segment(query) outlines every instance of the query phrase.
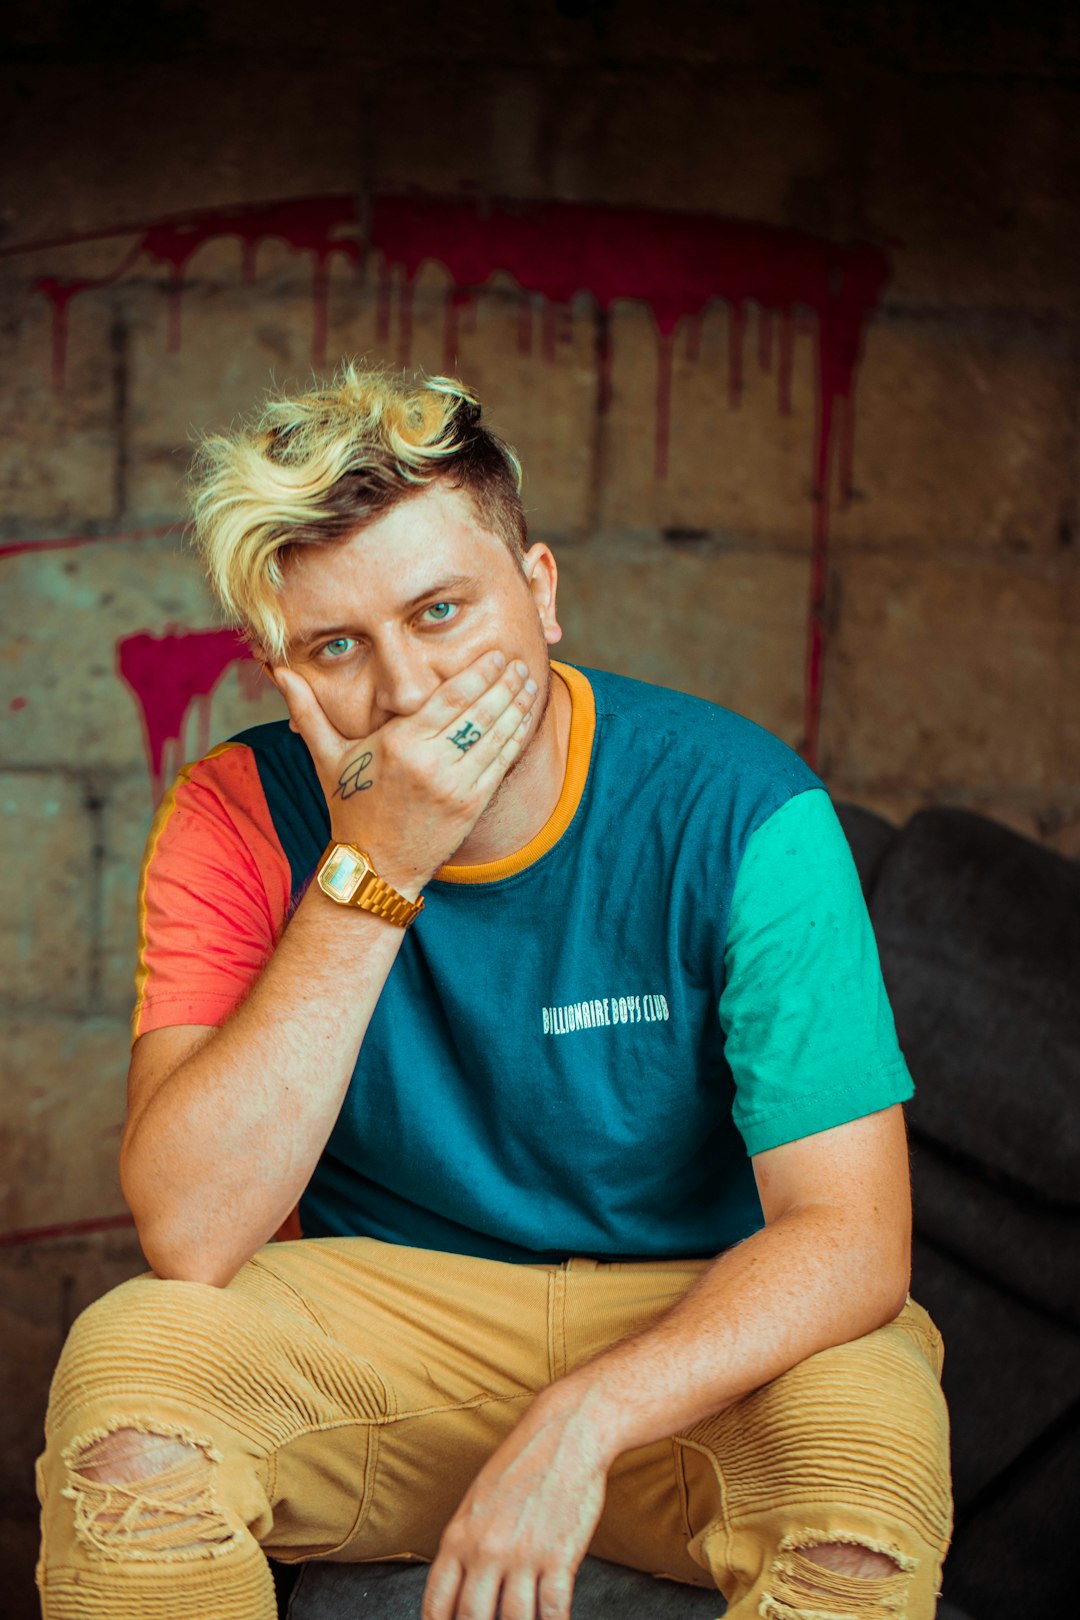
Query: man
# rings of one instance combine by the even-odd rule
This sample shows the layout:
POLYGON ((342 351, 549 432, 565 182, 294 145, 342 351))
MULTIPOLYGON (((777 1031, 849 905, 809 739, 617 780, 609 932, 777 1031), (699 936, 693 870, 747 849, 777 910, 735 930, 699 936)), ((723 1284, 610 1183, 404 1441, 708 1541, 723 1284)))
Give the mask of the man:
POLYGON ((45 1537, 40 1572, 45 1616, 274 1615, 266 1558, 428 1558, 424 1620, 566 1620, 576 1568, 587 1551, 724 1591, 733 1620, 823 1613, 932 1615, 952 1523, 939 1334, 909 1294, 910 1200, 902 1101, 911 1094, 852 860, 821 783, 788 748, 746 720, 700 700, 548 660, 558 638, 556 560, 543 542, 527 546, 517 458, 483 427, 471 392, 448 378, 416 382, 348 365, 329 388, 270 402, 256 426, 207 444, 196 484, 196 526, 214 587, 285 697, 291 720, 245 733, 182 772, 151 832, 141 892, 142 942, 122 1177, 154 1275, 128 1282, 79 1318, 55 1377, 41 1477, 45 1537))

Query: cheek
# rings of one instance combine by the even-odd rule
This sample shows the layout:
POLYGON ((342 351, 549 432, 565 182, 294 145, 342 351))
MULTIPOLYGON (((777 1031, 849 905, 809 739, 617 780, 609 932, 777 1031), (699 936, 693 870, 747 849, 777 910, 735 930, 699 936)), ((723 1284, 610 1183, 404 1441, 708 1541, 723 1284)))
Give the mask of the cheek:
POLYGON ((345 671, 306 671, 308 681, 322 710, 332 725, 346 737, 361 737, 367 734, 371 706, 367 681, 349 678, 345 671))

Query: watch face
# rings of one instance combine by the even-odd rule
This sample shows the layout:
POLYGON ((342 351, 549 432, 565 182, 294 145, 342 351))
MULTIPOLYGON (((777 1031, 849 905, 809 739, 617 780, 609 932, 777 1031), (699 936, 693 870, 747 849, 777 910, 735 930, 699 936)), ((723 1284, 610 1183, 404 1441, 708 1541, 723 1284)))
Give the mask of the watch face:
POLYGON ((345 845, 339 845, 329 856, 318 874, 318 881, 321 888, 334 899, 346 903, 352 899, 363 879, 371 869, 363 854, 345 845))

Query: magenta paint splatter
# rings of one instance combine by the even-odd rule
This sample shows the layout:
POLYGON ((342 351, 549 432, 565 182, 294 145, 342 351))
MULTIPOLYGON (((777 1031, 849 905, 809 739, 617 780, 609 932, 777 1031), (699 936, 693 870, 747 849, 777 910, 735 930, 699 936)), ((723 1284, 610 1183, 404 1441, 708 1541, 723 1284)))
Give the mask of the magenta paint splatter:
POLYGON ((116 669, 134 695, 140 711, 149 767, 156 801, 182 762, 176 757, 191 705, 199 705, 199 749, 204 752, 208 741, 209 697, 225 671, 237 661, 251 658, 247 645, 235 631, 226 629, 195 631, 172 628, 157 636, 145 631, 119 640, 116 647, 116 669))

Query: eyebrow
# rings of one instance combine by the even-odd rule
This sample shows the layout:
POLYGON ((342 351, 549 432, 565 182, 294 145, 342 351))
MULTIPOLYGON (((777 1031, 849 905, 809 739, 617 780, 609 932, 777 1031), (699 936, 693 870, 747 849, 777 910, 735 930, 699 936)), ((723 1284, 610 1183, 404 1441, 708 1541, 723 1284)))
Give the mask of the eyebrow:
MULTIPOLYGON (((457 574, 446 578, 419 593, 401 606, 401 613, 409 613, 423 602, 460 590, 476 587, 480 582, 475 575, 457 574)), ((354 633, 354 628, 345 623, 303 631, 287 642, 287 650, 292 651, 306 646, 325 637, 354 633)))

